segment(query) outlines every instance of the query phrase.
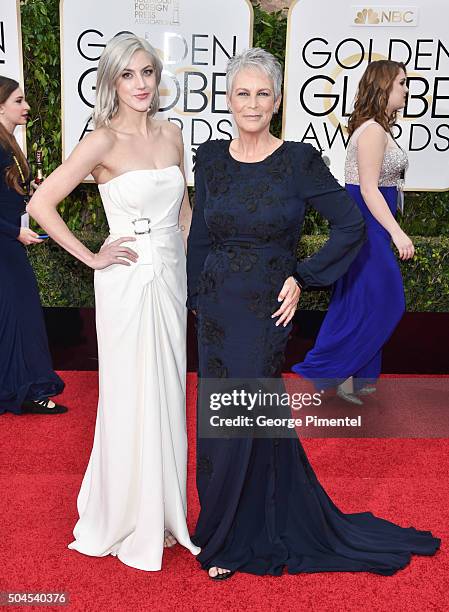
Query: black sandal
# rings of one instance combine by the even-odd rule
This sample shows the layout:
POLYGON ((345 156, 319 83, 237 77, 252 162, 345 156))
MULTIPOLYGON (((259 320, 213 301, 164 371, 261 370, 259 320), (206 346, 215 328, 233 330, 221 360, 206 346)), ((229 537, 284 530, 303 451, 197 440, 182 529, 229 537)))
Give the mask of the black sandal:
POLYGON ((228 572, 220 574, 217 574, 217 575, 213 577, 208 574, 208 575, 211 580, 220 581, 226 580, 232 577, 235 573, 235 571, 228 571, 228 572))
POLYGON ((54 407, 49 407, 50 398, 39 400, 29 400, 25 401, 22 405, 22 413, 39 414, 60 414, 68 412, 68 408, 62 405, 55 403, 54 407))

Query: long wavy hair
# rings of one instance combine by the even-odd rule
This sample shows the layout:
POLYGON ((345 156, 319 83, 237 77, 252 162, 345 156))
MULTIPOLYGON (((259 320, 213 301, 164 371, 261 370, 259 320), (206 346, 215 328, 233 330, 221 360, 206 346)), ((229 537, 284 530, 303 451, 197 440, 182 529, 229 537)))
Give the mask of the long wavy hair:
POLYGON ((387 114, 387 109, 389 97, 395 80, 401 69, 406 73, 406 67, 402 62, 398 62, 391 60, 378 60, 370 63, 367 67, 359 83, 353 111, 349 117, 347 129, 350 136, 361 124, 370 119, 374 119, 383 127, 385 131, 389 131, 396 120, 397 110, 390 115, 387 114))
POLYGON ((96 100, 92 117, 95 128, 109 125, 111 120, 118 111, 118 98, 115 85, 118 78, 129 62, 136 51, 143 50, 150 55, 156 78, 157 87, 148 113, 150 117, 155 115, 159 109, 160 101, 158 89, 160 82, 163 67, 155 49, 144 39, 127 32, 117 35, 108 42, 100 58, 98 67, 96 85, 96 100))
MULTIPOLYGON (((9 133, 0 121, 0 146, 6 151, 15 156, 22 170, 25 180, 29 180, 30 172, 27 161, 16 140, 13 134, 9 133)), ((19 171, 13 159, 12 162, 5 170, 5 179, 7 186, 22 195, 25 195, 25 188, 19 171)), ((4 76, 0 76, 0 105, 5 103, 15 90, 19 89, 19 83, 13 79, 4 76)))

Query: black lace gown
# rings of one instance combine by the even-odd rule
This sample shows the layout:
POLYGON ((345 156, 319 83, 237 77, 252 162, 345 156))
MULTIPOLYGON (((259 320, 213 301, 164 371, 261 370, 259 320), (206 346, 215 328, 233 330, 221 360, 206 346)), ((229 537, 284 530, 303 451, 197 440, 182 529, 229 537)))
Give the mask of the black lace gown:
MULTIPOLYGON (((286 278, 295 273, 303 286, 328 286, 345 273, 364 240, 364 224, 355 204, 327 170, 319 155, 311 145, 286 142, 264 161, 253 163, 237 162, 229 154, 229 141, 209 141, 198 148, 195 175, 195 204, 188 248, 188 279, 189 307, 197 312, 199 359, 199 385, 207 378, 267 378, 280 376, 285 348, 291 325, 276 327, 270 315, 279 307, 277 297, 286 278), (329 220, 331 231, 329 241, 316 255, 298 264, 295 251, 307 204, 311 205, 329 220)), ((381 574, 391 574, 408 563, 412 553, 431 555, 437 550, 440 542, 429 533, 401 527, 367 513, 344 515, 333 503, 319 483, 299 441, 295 439, 260 439, 246 438, 210 439, 199 437, 197 443, 197 484, 201 509, 193 540, 202 550, 198 558, 204 570, 216 566, 256 574, 280 575, 286 566, 289 573, 329 571, 369 571, 381 574)), ((199 411, 208 409, 198 404, 199 411)))

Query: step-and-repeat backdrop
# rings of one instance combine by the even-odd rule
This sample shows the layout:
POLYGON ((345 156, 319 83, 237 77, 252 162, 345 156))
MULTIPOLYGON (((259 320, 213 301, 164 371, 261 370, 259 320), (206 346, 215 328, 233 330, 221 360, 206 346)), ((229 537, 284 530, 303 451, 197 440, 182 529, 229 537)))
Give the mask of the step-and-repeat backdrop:
POLYGON ((182 129, 185 146, 185 165, 188 183, 193 183, 192 165, 194 152, 199 144, 211 138, 231 138, 232 124, 225 100, 225 69, 228 58, 251 45, 253 12, 249 0, 141 0, 122 0, 118 2, 106 0, 61 0, 61 31, 63 122, 63 158, 67 157, 79 141, 92 127, 89 116, 94 105, 96 72, 99 58, 106 42, 119 32, 130 31, 148 40, 157 50, 165 66, 160 86, 161 109, 157 116, 176 122, 182 129))
MULTIPOLYGON (((449 5, 448 0, 415 0, 411 3, 355 4, 347 0, 297 0, 290 9, 289 14, 284 91, 283 137, 287 139, 312 143, 329 158, 332 172, 342 182, 347 135, 344 127, 351 109, 358 82, 369 61, 386 58, 404 62, 407 66, 410 94, 402 117, 395 129, 400 144, 409 153, 410 165, 405 184, 409 190, 449 190, 449 5)), ((158 51, 165 67, 161 84, 161 116, 177 123, 183 129, 187 178, 191 185, 193 156, 198 145, 211 138, 231 138, 235 133, 225 100, 225 68, 228 58, 252 44, 253 10, 248 0, 84 0, 61 0, 61 42, 63 141, 63 159, 67 157, 82 137, 92 129, 90 118, 95 98, 95 83, 98 61, 106 42, 118 32, 130 31, 149 40, 158 51)), ((1 0, 0 17, 0 73, 21 79, 22 65, 18 0, 1 0)))
POLYGON ((360 5, 344 0, 321 2, 314 0, 297 0, 290 10, 289 14, 284 92, 283 134, 286 139, 309 142, 321 150, 330 159, 332 172, 342 182, 347 136, 343 128, 351 109, 358 82, 369 60, 390 59, 406 63, 409 80, 409 97, 403 115, 395 130, 400 145, 408 152, 410 165, 406 178, 408 190, 449 190, 449 0, 413 0, 409 5, 405 1, 360 5))

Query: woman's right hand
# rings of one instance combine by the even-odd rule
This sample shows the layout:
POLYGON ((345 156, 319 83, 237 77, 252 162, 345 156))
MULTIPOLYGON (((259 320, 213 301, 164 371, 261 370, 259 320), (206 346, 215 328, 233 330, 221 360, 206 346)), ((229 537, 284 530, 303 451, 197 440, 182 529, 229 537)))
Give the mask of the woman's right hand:
POLYGON ((133 263, 136 263, 139 255, 133 250, 122 245, 122 243, 134 241, 137 239, 133 237, 125 237, 116 240, 103 246, 98 253, 95 254, 90 265, 90 267, 96 270, 105 268, 111 265, 118 264, 129 266, 133 263))
POLYGON ((26 227, 21 227, 20 230, 18 237, 17 235, 17 240, 26 246, 33 244, 38 244, 44 242, 38 237, 39 235, 32 230, 26 227))
POLYGON ((413 243, 409 237, 403 231, 399 229, 397 232, 393 233, 391 237, 395 245, 398 250, 399 256, 401 260, 406 260, 411 259, 414 255, 414 247, 413 243))

